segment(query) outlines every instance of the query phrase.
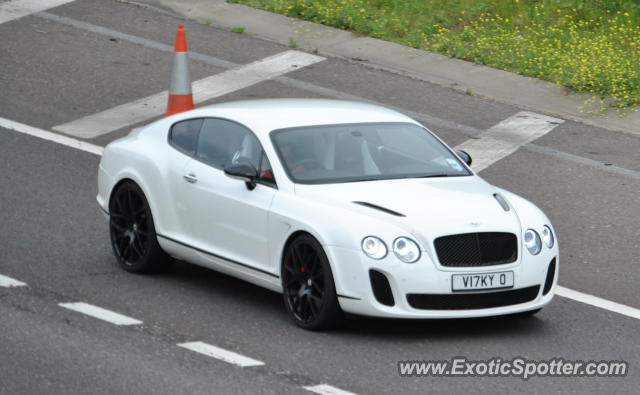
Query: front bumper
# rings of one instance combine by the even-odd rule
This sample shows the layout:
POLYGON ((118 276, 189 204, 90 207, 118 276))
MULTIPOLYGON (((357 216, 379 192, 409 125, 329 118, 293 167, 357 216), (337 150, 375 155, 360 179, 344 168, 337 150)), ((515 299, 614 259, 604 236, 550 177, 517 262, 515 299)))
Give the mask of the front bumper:
POLYGON ((519 260, 511 264, 480 267, 444 268, 433 261, 429 254, 424 251, 419 261, 413 264, 401 263, 392 253, 380 261, 367 258, 361 251, 327 245, 326 250, 331 262, 340 305, 345 312, 369 316, 396 318, 467 318, 503 315, 539 309, 549 303, 553 298, 557 281, 559 259, 557 245, 550 249, 544 249, 538 256, 533 256, 524 250, 519 260), (508 300, 508 294, 496 295, 502 292, 522 290, 521 295, 528 288, 538 286, 538 291, 526 302, 486 308, 424 309, 412 307, 407 297, 410 294, 424 294, 449 295, 477 295, 484 299, 492 299, 495 305, 495 298, 508 300), (509 289, 465 292, 453 292, 451 286, 451 274, 474 273, 492 273, 501 271, 514 271, 514 287, 509 289), (388 280, 394 302, 392 306, 382 304, 374 294, 369 273, 371 269, 383 274, 388 280), (555 258, 555 272, 552 280, 552 287, 543 295, 549 265, 555 258), (497 293, 494 296, 479 296, 486 293, 497 293))

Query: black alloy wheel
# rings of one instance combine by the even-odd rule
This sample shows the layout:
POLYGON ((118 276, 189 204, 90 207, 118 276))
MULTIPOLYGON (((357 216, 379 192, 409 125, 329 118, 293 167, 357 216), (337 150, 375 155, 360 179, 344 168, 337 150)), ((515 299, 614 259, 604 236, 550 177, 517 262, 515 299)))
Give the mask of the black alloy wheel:
POLYGON ((157 241, 153 220, 147 200, 139 186, 132 182, 125 182, 119 186, 112 196, 109 204, 110 230, 111 243, 115 255, 121 267, 127 271, 139 273, 156 271, 165 268, 170 261, 169 257, 163 252, 157 241))
POLYGON ((338 302, 333 278, 328 260, 320 244, 311 235, 303 234, 290 243, 284 255, 282 271, 283 294, 286 308, 295 323, 302 328, 314 330, 334 327, 341 322, 343 315, 338 302))

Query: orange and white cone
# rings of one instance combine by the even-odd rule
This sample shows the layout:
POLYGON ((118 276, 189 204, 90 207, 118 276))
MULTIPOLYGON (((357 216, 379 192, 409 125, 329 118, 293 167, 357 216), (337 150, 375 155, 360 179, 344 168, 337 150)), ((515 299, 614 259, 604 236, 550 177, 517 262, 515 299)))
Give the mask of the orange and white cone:
POLYGON ((183 24, 179 24, 177 30, 174 48, 175 52, 169 93, 168 104, 166 114, 167 116, 194 109, 193 97, 189 72, 186 35, 183 24))

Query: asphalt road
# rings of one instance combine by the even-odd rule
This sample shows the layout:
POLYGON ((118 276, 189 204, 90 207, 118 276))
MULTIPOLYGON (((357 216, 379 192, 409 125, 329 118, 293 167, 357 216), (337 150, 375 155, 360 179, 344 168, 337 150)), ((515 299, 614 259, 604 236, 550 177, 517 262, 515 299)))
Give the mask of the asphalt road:
MULTIPOLYGON (((0 128, 0 274, 24 281, 29 287, 0 288, 0 393, 206 393, 229 394, 260 393, 308 393, 301 387, 325 383, 357 394, 436 393, 637 393, 640 386, 640 320, 559 297, 536 317, 438 321, 350 320, 342 330, 317 334, 298 329, 288 321, 279 295, 212 271, 177 262, 168 273, 145 277, 122 272, 117 266, 108 241, 107 224, 95 204, 98 156, 0 128), (531 359, 624 360, 631 364, 626 378, 438 378, 401 378, 397 370, 397 361, 447 359, 460 355, 473 359, 523 356, 531 359), (185 341, 203 341, 265 362, 264 366, 243 369, 175 346, 185 341), (115 326, 59 307, 58 302, 87 302, 142 320, 144 325, 132 327, 115 326)), ((170 46, 178 18, 129 4, 112 1, 84 0, 0 24, 0 116, 45 130, 167 89, 172 53, 128 41, 90 27, 98 26, 170 46), (84 22, 71 27, 69 20, 84 22), (50 15, 70 18, 60 21, 50 15)), ((561 248, 560 285, 640 309, 638 255, 640 244, 640 137, 566 121, 538 140, 479 173, 490 182, 524 196, 544 209, 556 228, 561 248)), ((344 60, 331 58, 286 75, 290 80, 265 81, 209 101, 270 97, 332 97, 352 95, 423 115, 424 122, 454 147, 522 109, 344 60)), ((261 39, 186 22, 190 50, 235 64, 245 64, 291 49, 261 39)), ((223 72, 226 68, 219 62, 191 59, 192 80, 223 72)), ((123 129, 88 141, 102 146, 129 131, 123 129)))

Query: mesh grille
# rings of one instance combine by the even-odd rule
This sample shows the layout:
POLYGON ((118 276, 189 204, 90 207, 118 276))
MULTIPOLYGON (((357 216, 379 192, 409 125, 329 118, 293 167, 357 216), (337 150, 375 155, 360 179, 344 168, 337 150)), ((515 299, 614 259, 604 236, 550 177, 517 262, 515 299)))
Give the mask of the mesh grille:
POLYGON ((475 233, 459 234, 440 237, 435 239, 434 243, 437 255, 442 266, 463 267, 485 266, 504 264, 516 261, 518 252, 517 243, 517 238, 513 233, 491 232, 486 232, 482 233, 475 233))
POLYGON ((407 299, 412 308, 430 310, 465 310, 491 308, 514 305, 528 302, 534 300, 537 296, 539 292, 540 286, 532 286, 530 287, 506 291, 483 293, 449 294, 408 294, 407 299))
POLYGON ((377 301, 383 305, 392 306, 395 304, 393 294, 388 280, 386 276, 382 273, 375 270, 370 270, 369 274, 374 295, 377 301))
POLYGON ((555 275, 556 267, 556 258, 553 258, 549 265, 546 279, 543 290, 543 295, 547 295, 551 289, 552 288, 555 275))

